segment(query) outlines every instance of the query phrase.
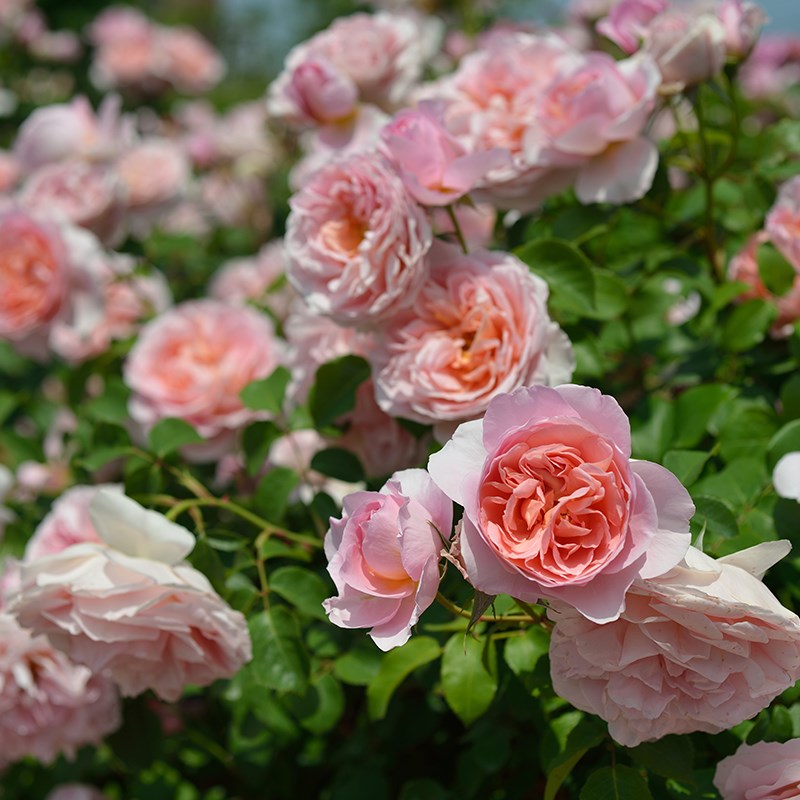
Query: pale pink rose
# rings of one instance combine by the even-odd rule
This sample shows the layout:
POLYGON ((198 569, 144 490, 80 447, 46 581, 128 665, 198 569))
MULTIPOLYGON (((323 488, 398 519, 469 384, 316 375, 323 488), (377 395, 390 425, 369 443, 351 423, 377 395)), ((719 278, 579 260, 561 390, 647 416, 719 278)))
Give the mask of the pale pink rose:
POLYGON ((243 406, 238 394, 247 384, 272 373, 281 360, 280 347, 269 318, 256 310, 211 300, 184 302, 154 319, 143 327, 124 365, 124 380, 133 392, 129 405, 130 418, 147 432, 160 420, 174 416, 190 423, 207 442, 205 447, 198 446, 194 457, 199 460, 213 460, 231 448, 237 431, 255 419, 264 419, 263 413, 249 410, 243 406))
POLYGON ((71 268, 67 249, 55 224, 37 221, 26 212, 11 210, 0 213, 0 336, 27 351, 40 356, 46 355, 46 339, 49 327, 68 302, 71 276, 71 268))
POLYGON ((126 192, 128 210, 137 214, 150 216, 157 215, 170 205, 178 200, 186 190, 190 176, 190 166, 184 150, 178 144, 166 139, 152 138, 135 145, 122 155, 117 164, 117 170, 122 184, 126 192))
POLYGON ((56 647, 96 672, 107 672, 125 696, 134 696, 150 688, 165 701, 176 701, 187 684, 204 686, 220 678, 231 678, 251 657, 251 644, 244 616, 226 605, 205 577, 183 560, 194 548, 195 538, 185 529, 148 510, 118 492, 98 491, 90 506, 91 519, 102 543, 82 543, 25 565, 22 570, 22 591, 12 601, 12 610, 27 629, 46 634, 56 647))
POLYGON ((121 720, 118 695, 108 678, 93 675, 85 666, 77 666, 49 643, 46 637, 32 634, 19 626, 15 619, 7 613, 0 613, 0 735, 4 744, 0 754, 0 767, 31 756, 48 765, 61 754, 73 759, 79 748, 87 744, 98 745, 104 737, 119 727, 121 720))
POLYGON ((5 609, 9 601, 21 588, 21 577, 20 568, 21 562, 11 557, 6 557, 2 563, 2 569, 0 572, 0 611, 5 609))
POLYGON ((124 210, 124 196, 122 186, 114 170, 102 164, 95 164, 82 160, 67 160, 45 165, 32 172, 18 194, 19 203, 40 216, 61 215, 74 224, 90 230, 104 243, 112 245, 118 241, 122 226, 124 210))
POLYGON ((226 66, 221 56, 208 41, 195 30, 189 27, 159 27, 156 40, 157 57, 152 69, 156 76, 168 82, 180 92, 191 94, 200 94, 208 91, 218 84, 225 74, 226 66))
POLYGON ((753 48, 763 26, 767 20, 766 16, 762 8, 756 4, 747 0, 722 0, 717 9, 717 15, 723 26, 725 34, 725 43, 727 55, 739 58, 747 56, 753 48))
POLYGON ((13 153, 4 150, 0 150, 0 193, 7 193, 13 191, 20 177, 20 167, 13 153))
POLYGON ((759 742, 753 745, 742 744, 733 755, 724 759, 718 764, 714 778, 714 784, 724 800, 796 800, 800 795, 800 739, 796 738, 785 742, 759 742))
POLYGON ((286 281, 286 258, 283 240, 276 240, 263 246, 255 256, 231 259, 220 266, 213 276, 208 290, 210 296, 223 301, 242 304, 250 302, 270 310, 279 320, 285 320, 297 295, 286 281))
POLYGON ((699 14, 679 8, 669 8, 651 21, 648 26, 645 38, 644 51, 652 57, 658 66, 662 77, 662 92, 679 92, 686 86, 703 82, 717 75, 722 69, 726 56, 725 30, 721 22, 712 14, 699 14))
POLYGON ((303 63, 313 59, 326 59, 339 74, 353 82, 357 88, 362 101, 386 108, 394 108, 403 103, 409 92, 419 79, 429 51, 429 44, 423 35, 417 20, 407 15, 380 12, 373 15, 360 13, 336 19, 329 28, 317 34, 308 41, 297 46, 287 56, 284 70, 291 73, 303 63))
MULTIPOLYGON (((496 209, 491 204, 481 203, 476 205, 457 204, 453 209, 462 235, 469 249, 482 248, 487 249, 492 245, 498 215, 496 209)), ((436 208, 432 210, 431 217, 434 233, 438 235, 447 235, 449 241, 457 242, 454 225, 446 209, 436 208)))
POLYGON ((537 385, 493 398, 483 419, 462 424, 440 452, 431 455, 428 468, 435 483, 453 500, 465 508, 459 546, 470 583, 487 594, 504 593, 531 603, 542 597, 571 603, 581 615, 599 623, 613 622, 625 610, 625 593, 637 578, 661 575, 680 562, 689 544, 689 521, 695 509, 687 492, 669 471, 651 462, 630 460, 630 429, 627 417, 614 399, 586 386, 566 385, 552 388, 537 385))
POLYGON ((772 480, 776 494, 784 498, 800 501, 800 451, 792 451, 782 456, 774 467, 772 480))
POLYGON ((411 196, 423 205, 436 206, 448 205, 463 196, 491 171, 502 167, 510 158, 507 151, 500 148, 468 154, 463 146, 444 128, 437 104, 423 101, 418 108, 399 111, 381 133, 381 150, 398 170, 411 196))
POLYGON ((131 6, 112 6, 103 10, 92 22, 87 32, 90 40, 96 46, 115 44, 123 40, 134 37, 148 31, 152 24, 144 14, 131 6))
POLYGON ((82 52, 82 46, 79 38, 74 32, 67 30, 53 31, 44 29, 40 34, 34 37, 28 44, 31 54, 38 59, 63 64, 70 64, 78 60, 82 52))
POLYGON ((611 8, 608 15, 597 22, 597 31, 615 43, 626 53, 631 54, 638 50, 647 29, 648 24, 653 18, 666 9, 668 5, 667 0, 618 0, 611 8))
POLYGON ((346 75, 341 73, 324 57, 311 57, 298 63, 293 69, 284 71, 270 87, 267 103, 267 108, 270 115, 295 125, 314 126, 340 123, 354 114, 358 100, 358 89, 353 81, 346 75))
POLYGON ((68 489, 56 500, 51 509, 34 531, 25 548, 24 561, 29 562, 45 556, 56 554, 73 545, 85 542, 97 543, 101 541, 90 518, 89 507, 94 496, 102 489, 121 492, 123 487, 115 485, 100 485, 96 486, 74 486, 68 489))
POLYGON ((623 203, 641 198, 651 186, 658 163, 657 147, 643 134, 655 105, 660 79, 658 70, 647 56, 636 56, 617 63, 604 53, 590 52, 554 78, 543 91, 538 102, 539 122, 528 129, 523 138, 523 147, 529 162, 572 174, 576 193, 582 203, 602 202, 623 203))
POLYGON ((524 143, 526 132, 540 124, 541 116, 538 101, 546 87, 560 71, 579 60, 581 56, 555 35, 538 36, 521 32, 492 36, 483 48, 466 56, 453 74, 425 87, 422 97, 445 102, 444 122, 449 132, 457 138, 469 153, 490 151, 501 147, 511 155, 505 165, 489 173, 480 184, 479 198, 500 207, 528 210, 536 206, 550 191, 560 191, 569 185, 570 175, 555 174, 529 158, 524 143))
POLYGON ((750 55, 742 66, 740 74, 743 94, 749 99, 761 99, 766 98, 783 101, 788 90, 800 81, 800 37, 794 35, 766 34, 758 39, 750 55))
POLYGON ((564 603, 556 605, 550 613, 556 623, 550 648, 551 675, 555 691, 578 708, 598 715, 609 723, 609 732, 618 743, 630 747, 671 734, 724 731, 757 714, 800 678, 800 618, 782 606, 760 580, 765 570, 789 552, 788 542, 768 542, 716 561, 691 547, 682 563, 658 578, 635 582, 629 593, 622 617, 603 626, 586 619, 564 603))
POLYGON ((218 169, 202 176, 200 183, 200 197, 203 212, 218 225, 248 228, 255 233, 266 236, 272 226, 272 211, 263 176, 256 174, 241 176, 228 169, 218 169))
POLYGON ((781 186, 776 201, 768 213, 765 226, 771 240, 795 268, 800 273, 800 175, 789 180, 781 186))
MULTIPOLYGON (((775 338, 784 338, 792 334, 794 322, 800 318, 800 275, 796 276, 792 285, 786 294, 779 296, 772 294, 761 279, 757 257, 759 246, 770 243, 770 234, 763 230, 750 238, 743 249, 732 258, 728 267, 728 278, 733 281, 740 281, 752 287, 740 295, 738 300, 762 299, 775 305, 778 315, 769 332, 775 338)), ((786 235, 788 226, 784 224, 772 224, 778 239, 787 247, 795 246, 791 239, 781 239, 781 234, 786 235)))
POLYGON ((376 335, 375 348, 368 354, 374 371, 378 404, 388 414, 429 424, 463 421, 481 416, 493 397, 533 383, 556 385, 570 380, 575 363, 570 341, 547 313, 548 286, 511 254, 475 251, 466 256, 459 248, 436 241, 429 254, 430 275, 412 306, 376 335))
POLYGON ((432 242, 431 228, 421 209, 407 194, 402 182, 386 161, 375 152, 338 160, 316 172, 290 201, 291 212, 288 220, 285 241, 289 265, 288 278, 313 310, 330 317, 341 324, 367 326, 382 322, 412 302, 426 276, 425 255, 432 242))
POLYGON ((46 800, 107 800, 106 796, 95 788, 84 784, 73 783, 61 785, 55 789, 47 796, 46 800))
POLYGON ((569 0, 568 7, 570 18, 585 22, 592 22, 609 13, 616 0, 569 0))
POLYGON ((20 127, 13 145, 13 153, 22 169, 29 171, 46 164, 73 158, 107 159, 113 156, 129 139, 129 129, 120 117, 120 99, 110 95, 102 103, 96 115, 85 97, 76 97, 68 104, 58 104, 40 107, 33 112, 20 127))
POLYGON ((344 499, 342 519, 330 519, 330 527, 325 539, 325 554, 329 561, 328 570, 339 594, 322 603, 332 623, 344 628, 371 628, 369 634, 380 649, 386 651, 402 645, 410 638, 411 628, 435 598, 438 589, 440 553, 444 542, 451 537, 452 505, 423 469, 415 469, 395 473, 379 492, 355 492, 344 499))
POLYGON ((340 447, 351 451, 359 458, 367 478, 378 478, 399 470, 417 466, 425 461, 429 450, 430 436, 416 437, 395 419, 383 411, 376 402, 374 385, 370 379, 360 385, 356 393, 356 402, 353 411, 336 420, 345 430, 342 436, 332 441, 332 446, 340 447))

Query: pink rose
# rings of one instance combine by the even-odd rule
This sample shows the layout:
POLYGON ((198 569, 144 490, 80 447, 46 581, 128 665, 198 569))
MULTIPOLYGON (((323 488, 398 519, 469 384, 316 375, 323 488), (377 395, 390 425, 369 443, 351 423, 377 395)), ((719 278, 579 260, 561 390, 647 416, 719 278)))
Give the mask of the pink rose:
POLYGON ((377 401, 386 413, 426 423, 462 421, 482 415, 493 397, 533 383, 559 384, 569 380, 575 365, 570 341, 547 313, 548 286, 511 254, 475 251, 465 256, 458 247, 436 241, 429 254, 430 275, 411 307, 377 335, 375 348, 368 354, 374 368, 377 401))
POLYGON ((644 50, 656 61, 662 76, 662 91, 679 92, 686 86, 706 81, 719 73, 723 67, 726 53, 725 40, 725 30, 721 22, 712 14, 699 14, 681 9, 668 9, 652 20, 647 27, 644 50))
POLYGON ((285 70, 270 87, 267 104, 270 115, 297 125, 323 125, 341 123, 351 117, 355 111, 358 99, 358 88, 348 76, 341 73, 324 57, 311 58, 299 62, 292 70, 285 70))
POLYGON ((794 35, 766 34, 758 39, 750 55, 742 66, 740 75, 743 93, 749 99, 757 99, 768 98, 785 102, 785 92, 800 81, 800 37, 794 35))
POLYGON ((638 49, 647 29, 648 24, 653 18, 666 9, 668 5, 667 0, 619 0, 610 8, 609 15, 599 20, 596 25, 597 31, 618 45, 625 53, 632 54, 638 49))
POLYGON ((44 216, 59 214, 74 224, 89 230, 103 242, 112 245, 118 241, 122 226, 124 209, 122 187, 115 172, 107 167, 81 160, 68 160, 39 167, 29 176, 18 195, 19 203, 33 212, 44 216))
POLYGON ((411 196, 423 205, 436 206, 448 205, 470 191, 478 181, 491 171, 503 166, 509 158, 507 151, 499 148, 470 154, 444 127, 440 119, 439 110, 435 104, 423 102, 418 108, 402 110, 395 115, 391 123, 384 128, 381 134, 382 151, 398 170, 411 196))
POLYGON ((30 562, 40 558, 58 553, 75 544, 86 542, 97 543, 101 541, 90 518, 89 507, 92 500, 100 489, 111 491, 122 491, 122 487, 115 485, 100 485, 96 486, 74 486, 66 490, 54 503, 50 511, 36 528, 26 546, 24 556, 25 562, 30 562))
POLYGON ((22 572, 23 590, 12 600, 12 609, 24 627, 46 635, 59 649, 96 672, 107 672, 125 696, 135 696, 149 688, 166 701, 176 701, 187 684, 204 686, 220 678, 231 678, 251 657, 251 645, 245 618, 224 603, 204 576, 184 561, 196 543, 191 533, 115 491, 100 490, 90 504, 90 516, 102 543, 82 543, 24 565, 22 572))
POLYGON ((46 800, 107 800, 106 796, 98 790, 93 787, 83 784, 72 783, 74 784, 64 784, 56 788, 47 796, 46 800))
POLYGON ((629 592, 625 609, 619 620, 600 626, 560 603, 550 613, 556 622, 551 641, 551 674, 554 691, 580 709, 597 714, 609 723, 609 732, 616 741, 629 747, 673 733, 720 732, 756 715, 800 677, 800 619, 782 606, 760 580, 765 570, 789 552, 788 542, 768 542, 716 561, 691 547, 680 565, 658 578, 636 582, 629 592))
POLYGON ((724 759, 718 764, 713 783, 724 800, 794 800, 800 792, 800 739, 796 738, 785 742, 759 742, 753 745, 742 744, 733 755, 724 759))
POLYGON ((641 198, 651 186, 658 163, 658 149, 643 133, 653 110, 660 80, 658 70, 649 58, 639 55, 617 63, 604 53, 590 52, 569 67, 562 70, 543 91, 538 100, 539 122, 528 129, 523 138, 523 148, 529 162, 573 174, 575 190, 581 203, 603 202, 622 203, 641 198))
POLYGON ((292 199, 285 240, 289 265, 288 278, 313 310, 346 325, 373 325, 386 319, 412 302, 426 276, 424 256, 431 244, 432 234, 424 213, 407 194, 401 180, 379 155, 368 153, 336 161, 316 172, 292 199))
POLYGON ((329 561, 328 568, 339 595, 326 600, 323 605, 332 623, 344 628, 371 628, 369 635, 382 651, 403 645, 411 636, 411 628, 435 598, 439 583, 439 562, 443 541, 450 538, 452 519, 452 504, 433 483, 423 469, 415 469, 395 473, 379 492, 358 492, 345 497, 342 519, 331 518, 329 530, 325 538, 325 554, 329 561))
POLYGON ((157 53, 153 71, 156 76, 166 81, 179 91, 189 94, 199 94, 207 92, 216 86, 224 76, 226 67, 221 56, 204 37, 191 27, 159 27, 156 42, 157 53))
POLYGON ((92 22, 88 30, 89 38, 95 46, 112 45, 141 34, 149 30, 151 24, 147 17, 140 11, 130 6, 111 6, 103 10, 92 22))
POLYGON ((777 198, 766 219, 766 230, 771 240, 795 268, 800 273, 800 175, 789 180, 781 186, 777 198))
POLYGON ((541 598, 564 600, 593 622, 615 621, 625 609, 625 594, 636 578, 661 575, 679 562, 689 544, 689 520, 695 510, 687 492, 669 471, 651 462, 630 460, 630 425, 615 399, 585 386, 566 385, 554 388, 535 386, 493 398, 483 419, 462 424, 440 452, 431 455, 428 468, 435 483, 453 500, 464 507, 460 545, 467 576, 476 588, 488 594, 505 593, 531 603, 541 598))
POLYGON ((767 19, 763 9, 754 3, 744 0, 722 0, 717 9, 717 15, 724 27, 726 52, 730 56, 741 58, 746 57, 753 48, 761 30, 767 19))
POLYGON ((184 302, 144 325, 125 363, 124 378, 133 393, 129 406, 130 417, 147 432, 162 418, 176 417, 191 423, 207 441, 205 446, 195 446, 193 459, 214 460, 231 447, 237 431, 253 420, 263 418, 263 414, 246 409, 239 398, 240 391, 249 383, 272 373, 280 361, 279 347, 269 318, 255 310, 210 300, 184 302))
POLYGON ((79 748, 87 744, 99 745, 103 737, 117 729, 121 722, 119 699, 111 682, 106 678, 94 675, 84 666, 76 666, 63 653, 56 651, 44 636, 34 635, 21 627, 12 616, 3 612, 0 616, 0 736, 4 744, 0 754, 0 768, 29 756, 50 765, 61 753, 73 759, 79 748))
POLYGON ((32 112, 19 129, 13 147, 14 155, 23 170, 32 170, 42 165, 76 157, 97 159, 110 158, 124 145, 129 137, 129 130, 120 117, 120 98, 111 96, 104 99, 96 115, 85 97, 74 98, 69 104, 58 104, 41 107, 32 112))
MULTIPOLYGON (((733 281, 740 281, 752 287, 740 295, 739 299, 744 300, 757 298, 768 301, 775 305, 778 315, 771 328, 770 334, 775 338, 784 338, 792 334, 794 322, 800 318, 800 275, 796 276, 792 285, 786 294, 779 296, 772 294, 761 279, 757 257, 759 246, 770 243, 770 234, 762 230, 750 238, 743 249, 732 258, 728 267, 728 278, 733 281)), ((781 237, 786 235, 786 228, 782 225, 777 225, 773 219, 773 228, 778 239, 787 249, 794 245, 791 239, 781 237)))
POLYGON ((13 153, 4 150, 0 150, 0 193, 12 192, 20 177, 20 168, 16 158, 13 153))

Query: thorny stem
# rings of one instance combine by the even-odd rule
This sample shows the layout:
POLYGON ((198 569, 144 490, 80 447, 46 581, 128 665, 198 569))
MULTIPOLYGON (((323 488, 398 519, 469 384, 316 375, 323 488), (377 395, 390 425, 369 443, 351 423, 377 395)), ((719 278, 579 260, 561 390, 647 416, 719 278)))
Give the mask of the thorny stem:
MULTIPOLYGON (((475 622, 507 622, 520 623, 528 621, 532 618, 527 613, 524 615, 483 615, 475 622)), ((456 615, 466 619, 471 619, 472 615, 469 611, 462 609, 439 592, 436 596, 437 601, 444 607, 456 615)), ((538 617, 533 617, 534 621, 538 621, 538 617)))

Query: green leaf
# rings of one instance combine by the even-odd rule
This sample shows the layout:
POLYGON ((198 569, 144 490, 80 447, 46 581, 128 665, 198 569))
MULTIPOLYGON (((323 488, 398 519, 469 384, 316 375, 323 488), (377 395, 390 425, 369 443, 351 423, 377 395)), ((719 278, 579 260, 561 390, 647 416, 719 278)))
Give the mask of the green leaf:
POLYGON ((698 525, 705 526, 706 533, 716 537, 729 538, 736 536, 739 532, 738 524, 735 515, 728 505, 716 497, 702 495, 693 497, 696 508, 694 520, 698 525))
POLYGON ((309 402, 310 410, 317 428, 329 426, 337 419, 354 408, 357 388, 370 377, 370 366, 364 359, 354 355, 348 355, 323 365, 317 370, 315 383, 311 390, 309 402))
POLYGON ((552 307, 577 313, 581 315, 589 315, 595 311, 595 280, 591 263, 581 251, 566 241, 555 239, 541 239, 524 245, 516 250, 515 254, 529 267, 532 272, 545 280, 550 288, 552 307))
POLYGON ((774 411, 762 402, 756 402, 739 404, 729 415, 722 426, 719 434, 720 452, 723 458, 729 462, 738 458, 749 457, 757 458, 765 454, 777 427, 777 422, 774 411))
POLYGON ((770 470, 773 470, 780 458, 790 452, 800 451, 800 419, 796 419, 783 426, 771 439, 768 446, 768 465, 770 470))
POLYGON ((128 399, 130 395, 130 391, 120 379, 111 379, 106 382, 103 393, 82 406, 85 414, 95 420, 110 423, 124 425, 129 418, 128 409, 128 399))
POLYGON ((504 659, 513 672, 520 678, 527 674, 532 673, 540 659, 548 654, 550 643, 550 635, 543 629, 536 626, 527 627, 523 635, 510 638, 506 641, 504 648, 504 659))
POLYGON ((370 642, 367 646, 355 648, 337 659, 334 665, 334 674, 343 682, 351 685, 366 686, 370 684, 380 668, 382 661, 381 652, 370 642))
POLYGON ((720 384, 710 384, 691 388, 682 393, 676 400, 675 427, 675 435, 671 443, 676 448, 691 448, 700 443, 707 433, 714 433, 714 422, 717 412, 731 402, 736 395, 736 390, 729 386, 720 384))
POLYGON ((219 555, 210 545, 206 538, 197 540, 189 558, 190 563, 207 577, 217 592, 222 595, 226 595, 225 570, 219 555))
POLYGON ((247 473, 251 476, 256 476, 263 469, 272 445, 281 435, 281 431, 273 422, 265 420, 255 422, 246 427, 242 433, 241 444, 245 457, 247 473))
POLYGON ((324 475, 346 482, 353 483, 364 480, 364 471, 358 457, 348 450, 333 447, 317 452, 313 457, 310 465, 312 469, 324 475))
POLYGON ((285 467, 274 467, 259 481, 254 496, 254 503, 257 510, 270 522, 279 523, 283 520, 291 494, 299 483, 299 477, 295 471, 285 467))
POLYGON ((697 480, 702 472, 704 466, 710 457, 710 453, 694 450, 672 450, 665 453, 662 464, 675 475, 684 486, 689 486, 697 480))
POLYGON ((608 271, 595 268, 592 271, 595 284, 595 309, 591 317, 600 320, 610 320, 619 318, 629 305, 629 299, 626 284, 621 278, 608 271))
POLYGON ((800 374, 794 374, 786 381, 781 389, 780 395, 783 414, 783 418, 788 420, 800 418, 800 374))
POLYGON ((448 704, 465 725, 469 725, 481 716, 489 707, 497 690, 496 652, 493 640, 487 639, 485 643, 456 632, 448 641, 443 652, 441 673, 443 694, 448 704))
POLYGON ((574 717, 566 715, 553 722, 563 721, 572 726, 575 718, 578 722, 571 727, 562 747, 557 755, 547 763, 547 781, 543 800, 554 800, 558 790, 571 772, 574 767, 586 752, 600 744, 606 737, 606 728, 599 720, 589 717, 574 717))
POLYGON ((647 742, 629 750, 632 757, 650 771, 665 778, 670 778, 689 783, 693 782, 695 778, 693 768, 694 751, 691 740, 685 736, 670 735, 654 742, 647 742))
POLYGON ((116 446, 101 448, 95 450, 87 456, 81 458, 79 462, 81 466, 89 472, 93 472, 111 461, 131 454, 131 447, 126 445, 116 446))
POLYGON ((167 418, 156 423, 149 435, 150 448, 158 457, 164 457, 183 446, 202 442, 204 440, 190 424, 181 419, 173 418, 167 418))
POLYGON ((580 800, 652 800, 652 796, 646 781, 638 772, 628 766, 618 765, 614 767, 604 767, 591 774, 580 793, 580 800))
POLYGON ((301 640, 299 627, 296 620, 287 608, 278 606, 262 612, 248 620, 253 647, 253 659, 247 667, 254 681, 262 687, 282 692, 304 693, 307 689, 309 676, 309 664, 307 655, 301 640))
POLYGON ((286 389, 291 379, 291 372, 285 366, 278 366, 268 377, 251 382, 241 390, 240 395, 243 404, 249 409, 260 411, 267 411, 276 416, 281 414, 283 407, 286 389))
POLYGON ((744 302, 737 306, 725 320, 721 329, 721 346, 732 352, 742 352, 750 349, 764 340, 777 315, 777 308, 772 304, 760 299, 752 299, 744 302))
POLYGON ((16 395, 10 392, 4 391, 0 391, 0 423, 4 422, 15 408, 18 402, 16 395))
POLYGON ((329 672, 313 679, 307 695, 301 699, 292 698, 289 703, 290 708, 295 714, 303 727, 315 734, 322 734, 331 730, 335 727, 345 710, 345 695, 340 683, 329 672))
POLYGON ((311 571, 302 567, 290 565, 275 570, 269 577, 269 588, 296 607, 301 612, 317 619, 323 620, 327 618, 321 602, 331 594, 331 588, 326 581, 311 571))
POLYGON ((759 245, 757 249, 757 260, 759 272, 762 281, 770 292, 779 296, 785 295, 793 285, 797 274, 794 268, 774 245, 767 242, 759 245))
POLYGON ((375 720, 385 718, 392 695, 405 678, 416 669, 438 658, 442 651, 436 640, 430 637, 413 637, 403 646, 392 650, 384 657, 381 666, 367 690, 367 698, 368 712, 371 719, 375 720))

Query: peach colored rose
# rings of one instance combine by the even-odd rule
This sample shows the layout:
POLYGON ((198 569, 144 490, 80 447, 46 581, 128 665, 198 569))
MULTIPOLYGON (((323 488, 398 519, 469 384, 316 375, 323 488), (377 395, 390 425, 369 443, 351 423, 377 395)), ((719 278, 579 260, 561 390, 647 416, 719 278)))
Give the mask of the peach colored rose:
POLYGON ((74 486, 66 490, 54 503, 50 511, 36 528, 26 545, 24 559, 27 562, 58 553, 72 545, 87 542, 97 543, 101 541, 90 518, 89 509, 91 501, 100 489, 122 492, 122 487, 114 485, 98 485, 96 486, 74 486))
POLYGON ((650 462, 630 460, 630 430, 627 417, 614 399, 586 386, 565 385, 554 388, 535 386, 496 396, 490 403, 483 419, 461 424, 442 450, 430 456, 428 468, 435 483, 454 501, 465 507, 459 544, 468 580, 486 594, 505 593, 531 603, 541 598, 560 599, 574 606, 580 614, 598 623, 613 622, 626 608, 625 594, 636 578, 661 575, 679 563, 689 544, 689 520, 695 511, 689 495, 670 471, 650 462))
POLYGON ((465 256, 459 248, 437 241, 428 255, 430 275, 413 304, 376 335, 375 348, 368 354, 374 370, 378 404, 388 414, 430 424, 468 420, 482 414, 493 397, 532 383, 558 384, 570 380, 575 362, 569 340, 547 313, 548 286, 512 255, 476 250, 465 256))
POLYGON ((765 570, 789 551, 788 542, 768 542, 716 561, 691 547, 680 565, 657 578, 636 582, 630 590, 621 618, 604 625, 595 624, 564 604, 554 605, 551 615, 556 622, 551 641, 551 675, 555 691, 580 709, 599 715, 609 723, 609 732, 618 743, 631 747, 672 733, 720 732, 756 715, 800 677, 800 619, 781 605, 760 580, 765 570))
POLYGON ((714 784, 724 800, 794 800, 800 796, 800 739, 796 738, 785 742, 759 742, 753 745, 742 744, 733 755, 724 759, 718 764, 714 778, 714 784))
POLYGON ((325 554, 329 561, 328 569, 339 594, 322 603, 332 623, 344 628, 371 628, 369 635, 382 651, 403 645, 411 636, 411 628, 434 599, 439 586, 439 563, 443 540, 449 539, 452 525, 452 505, 423 469, 415 469, 395 473, 379 492, 355 492, 344 499, 342 519, 330 519, 330 527, 325 539, 325 554))
POLYGON ((105 677, 95 676, 84 666, 77 666, 62 653, 54 649, 45 636, 35 635, 22 628, 9 613, 0 612, 0 735, 3 745, 0 755, 0 768, 29 756, 49 765, 61 754, 73 759, 79 748, 87 744, 99 744, 103 737, 114 731, 121 723, 119 700, 112 683, 105 677))
POLYGON ((106 166, 81 160, 67 160, 43 166, 31 173, 18 194, 20 204, 40 216, 61 215, 72 223, 89 230, 106 244, 112 245, 119 242, 124 214, 124 196, 122 186, 114 170, 106 166))
MULTIPOLYGON (((763 230, 749 239, 744 248, 732 258, 728 267, 728 278, 733 281, 740 281, 752 287, 738 298, 744 300, 756 298, 765 300, 774 304, 779 314, 772 326, 770 333, 775 338, 784 338, 792 334, 794 322, 800 318, 800 275, 796 276, 792 285, 786 294, 779 296, 772 294, 763 282, 760 275, 757 257, 759 247, 770 242, 770 234, 763 230)), ((791 239, 781 239, 781 234, 776 231, 779 241, 791 247, 791 239)), ((781 226, 784 234, 787 227, 781 226)))
POLYGON ((204 686, 220 678, 231 678, 251 657, 251 645, 245 618, 224 603, 204 576, 183 560, 194 547, 194 537, 185 529, 115 491, 100 490, 90 504, 90 516, 102 543, 82 543, 26 564, 22 569, 22 591, 12 599, 11 609, 26 628, 46 634, 56 647, 96 672, 107 672, 125 696, 135 696, 149 688, 166 701, 176 701, 187 684, 204 686))
POLYGON ((789 180, 781 186, 776 200, 767 216, 765 228, 773 244, 781 251, 798 272, 800 272, 800 175, 789 180))
POLYGON ((401 180, 382 157, 373 152, 338 160, 317 171, 290 201, 291 210, 285 239, 290 281, 314 311, 329 316, 341 324, 366 326, 381 322, 412 302, 426 276, 424 256, 431 244, 432 236, 429 224, 420 207, 408 196, 401 180))
POLYGON ((258 311, 212 300, 199 300, 180 304, 144 325, 124 367, 124 380, 134 393, 129 404, 130 417, 147 432, 160 419, 176 417, 191 423, 207 441, 205 446, 197 446, 193 458, 200 460, 213 460, 231 448, 237 431, 255 419, 264 418, 262 413, 249 410, 242 405, 238 394, 251 381, 268 376, 278 365, 282 354, 269 319, 258 311))

